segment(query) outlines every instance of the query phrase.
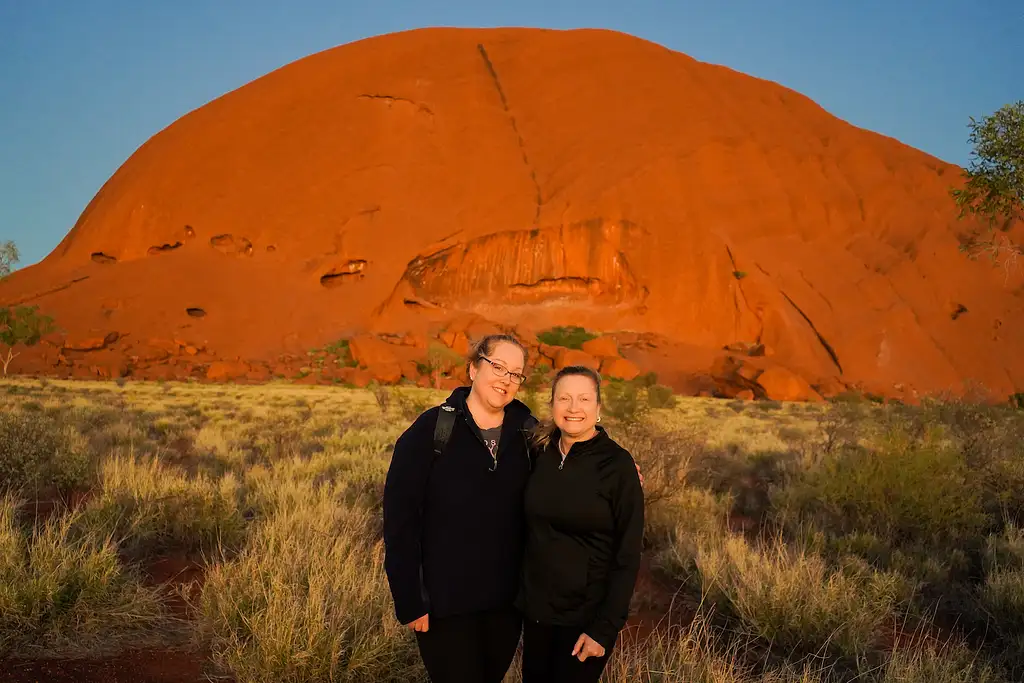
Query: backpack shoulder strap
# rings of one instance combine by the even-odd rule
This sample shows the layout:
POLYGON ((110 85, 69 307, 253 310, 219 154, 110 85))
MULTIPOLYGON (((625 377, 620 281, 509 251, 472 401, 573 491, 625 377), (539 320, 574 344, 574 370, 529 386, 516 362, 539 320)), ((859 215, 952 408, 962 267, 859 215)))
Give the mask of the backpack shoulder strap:
POLYGON ((441 404, 435 427, 433 441, 433 449, 435 458, 442 455, 453 430, 454 425, 457 412, 455 408, 446 402, 441 404))

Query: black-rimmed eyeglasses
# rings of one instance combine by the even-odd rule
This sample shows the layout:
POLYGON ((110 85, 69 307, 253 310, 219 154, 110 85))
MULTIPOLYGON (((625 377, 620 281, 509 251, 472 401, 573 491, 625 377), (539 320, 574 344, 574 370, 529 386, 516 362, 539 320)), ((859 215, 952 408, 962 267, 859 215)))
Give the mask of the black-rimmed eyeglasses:
POLYGON ((481 359, 487 362, 491 365, 494 372, 499 377, 507 375, 517 384, 521 384, 525 381, 526 377, 525 375, 518 373, 509 371, 505 366, 498 364, 490 359, 481 355, 481 359))

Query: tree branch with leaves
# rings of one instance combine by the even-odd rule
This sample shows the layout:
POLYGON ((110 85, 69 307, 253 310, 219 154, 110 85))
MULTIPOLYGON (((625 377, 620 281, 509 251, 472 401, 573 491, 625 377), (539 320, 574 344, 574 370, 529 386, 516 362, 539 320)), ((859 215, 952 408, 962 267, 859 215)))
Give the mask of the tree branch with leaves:
POLYGON ((986 254, 995 263, 1001 263, 1007 269, 1015 265, 1022 254, 1022 247, 1010 237, 1011 228, 1024 222, 1024 100, 1004 106, 980 121, 971 118, 969 140, 973 148, 969 167, 965 170, 963 187, 951 189, 951 194, 959 210, 959 217, 973 216, 982 219, 987 225, 987 231, 974 231, 960 248, 973 259, 986 254))
POLYGON ((6 347, 6 355, 0 355, 0 361, 5 377, 13 360, 21 354, 14 351, 17 346, 31 347, 35 345, 46 335, 55 330, 53 319, 38 312, 38 306, 20 306, 12 308, 0 306, 0 349, 6 347))
POLYGON ((20 256, 18 249, 13 241, 8 240, 0 244, 0 279, 11 273, 15 264, 19 262, 20 256))

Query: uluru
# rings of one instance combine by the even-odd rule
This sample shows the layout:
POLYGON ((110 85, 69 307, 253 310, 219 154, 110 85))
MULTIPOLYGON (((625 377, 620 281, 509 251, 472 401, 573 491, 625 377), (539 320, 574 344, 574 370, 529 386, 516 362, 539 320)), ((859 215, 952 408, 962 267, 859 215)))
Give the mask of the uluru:
POLYGON ((302 365, 308 350, 350 339, 368 374, 395 382, 435 338, 455 348, 482 329, 507 329, 536 344, 537 333, 553 326, 580 326, 613 340, 611 351, 681 391, 724 383, 739 391, 764 373, 774 378, 772 395, 830 394, 850 387, 895 397, 963 391, 975 383, 1002 397, 1024 389, 1024 277, 967 257, 959 250, 971 223, 959 219, 948 190, 959 182, 960 168, 885 136, 848 124, 796 91, 616 31, 431 28, 378 36, 319 52, 260 77, 188 113, 145 142, 104 184, 63 240, 45 259, 0 281, 0 305, 31 304, 53 317, 61 331, 19 357, 19 372, 58 376, 273 376, 277 367, 302 365))

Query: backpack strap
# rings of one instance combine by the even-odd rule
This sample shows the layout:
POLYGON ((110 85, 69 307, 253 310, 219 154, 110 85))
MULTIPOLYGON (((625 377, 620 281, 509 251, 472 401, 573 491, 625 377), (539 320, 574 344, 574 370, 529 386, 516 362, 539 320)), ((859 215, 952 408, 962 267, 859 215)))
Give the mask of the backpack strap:
MULTIPOLYGON (((434 430, 433 443, 433 450, 435 459, 442 455, 452 433, 457 415, 457 409, 446 401, 441 404, 434 430)), ((539 424, 539 420, 531 414, 523 422, 520 431, 523 436, 527 455, 530 459, 532 470, 533 460, 531 453, 530 436, 533 429, 539 424)))
POLYGON ((435 427, 433 441, 433 447, 435 458, 440 457, 443 453, 452 432, 455 422, 457 411, 455 407, 446 402, 441 404, 435 427))

